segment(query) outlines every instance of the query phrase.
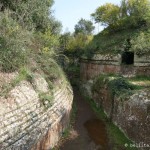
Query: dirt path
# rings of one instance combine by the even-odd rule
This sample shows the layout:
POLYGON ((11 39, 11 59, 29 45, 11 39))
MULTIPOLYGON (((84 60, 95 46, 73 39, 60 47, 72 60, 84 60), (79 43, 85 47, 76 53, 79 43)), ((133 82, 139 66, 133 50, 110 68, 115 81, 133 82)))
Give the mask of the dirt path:
POLYGON ((74 100, 77 106, 77 108, 76 121, 72 130, 70 131, 71 133, 69 140, 65 141, 59 149, 60 150, 108 150, 107 136, 105 128, 105 125, 101 120, 97 119, 96 115, 94 113, 87 102, 86 102, 77 90, 75 90, 74 93, 74 100))

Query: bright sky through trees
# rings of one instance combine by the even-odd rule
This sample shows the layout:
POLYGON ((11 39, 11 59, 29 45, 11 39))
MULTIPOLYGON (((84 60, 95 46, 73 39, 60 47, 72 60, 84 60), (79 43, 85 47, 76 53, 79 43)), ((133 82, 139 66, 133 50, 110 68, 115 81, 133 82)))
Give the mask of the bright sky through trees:
MULTIPOLYGON (((62 22, 63 28, 63 32, 67 31, 74 32, 74 27, 81 18, 91 20, 92 22, 90 14, 95 12, 96 8, 104 4, 110 2, 108 3, 120 4, 120 0, 55 0, 55 3, 53 7, 55 16, 58 20, 62 22)), ((96 26, 95 31, 96 33, 104 28, 97 25, 94 26, 96 26)), ((94 24, 94 21, 93 22, 94 24)))

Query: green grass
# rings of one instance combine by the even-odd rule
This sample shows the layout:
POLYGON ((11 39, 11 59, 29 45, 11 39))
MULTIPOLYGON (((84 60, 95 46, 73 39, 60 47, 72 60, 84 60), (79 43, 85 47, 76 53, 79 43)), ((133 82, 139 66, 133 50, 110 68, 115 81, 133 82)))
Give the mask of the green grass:
POLYGON ((115 54, 122 53, 122 51, 124 48, 126 43, 126 39, 128 39, 134 36, 135 36, 135 33, 136 35, 138 31, 135 29, 121 30, 123 31, 112 33, 107 33, 107 29, 104 30, 98 34, 94 36, 93 40, 90 42, 87 48, 87 54, 89 54, 89 56, 96 52, 96 53, 107 54, 115 54))
POLYGON ((93 37, 93 39, 88 45, 86 48, 85 55, 86 56, 89 58, 92 58, 95 53, 106 54, 111 54, 111 55, 120 53, 121 55, 123 51, 129 49, 133 51, 134 51, 132 47, 134 46, 130 45, 130 41, 128 44, 127 39, 132 40, 139 35, 140 35, 140 31, 144 31, 142 32, 147 33, 147 28, 144 27, 139 29, 137 28, 131 28, 121 29, 120 31, 110 32, 109 29, 110 28, 106 28, 102 31, 93 37))
POLYGON ((131 78, 128 80, 135 81, 150 81, 150 76, 136 76, 131 78))
POLYGON ((148 76, 136 76, 128 79, 130 83, 134 84, 137 90, 143 89, 149 87, 150 87, 150 77, 148 76))
POLYGON ((108 119, 102 108, 98 107, 94 101, 87 97, 85 98, 87 101, 91 106, 91 107, 95 113, 96 113, 99 118, 105 122, 107 131, 108 133, 108 137, 110 141, 110 142, 114 144, 113 150, 120 150, 120 148, 125 148, 125 150, 137 150, 137 148, 133 148, 123 146, 126 144, 130 145, 128 144, 133 144, 133 142, 127 138, 121 130, 108 119))

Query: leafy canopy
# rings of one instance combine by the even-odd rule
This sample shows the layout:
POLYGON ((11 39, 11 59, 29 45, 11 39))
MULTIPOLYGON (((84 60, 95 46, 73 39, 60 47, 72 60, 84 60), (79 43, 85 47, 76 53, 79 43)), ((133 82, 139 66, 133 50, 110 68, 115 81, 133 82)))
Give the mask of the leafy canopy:
POLYGON ((120 18, 119 14, 120 16, 119 11, 120 10, 119 6, 109 3, 105 3, 107 4, 103 5, 96 9, 96 12, 91 14, 91 15, 97 23, 99 22, 103 25, 107 26, 111 24, 113 24, 120 18))
POLYGON ((59 44, 59 35, 61 27, 61 23, 57 21, 53 15, 51 8, 53 4, 53 0, 1 0, 0 3, 0 70, 6 71, 8 72, 17 70, 26 65, 31 61, 31 56, 34 61, 33 55, 37 56, 38 53, 41 57, 44 53, 51 58, 56 55, 59 44))
POLYGON ((115 28, 121 28, 137 27, 145 25, 147 25, 150 19, 150 1, 148 0, 122 0, 120 6, 109 3, 107 3, 97 8, 95 12, 91 14, 91 15, 95 21, 96 22, 106 26, 112 26, 115 31, 115 28))
POLYGON ((86 20, 82 18, 81 18, 77 24, 76 23, 74 30, 75 28, 75 34, 82 33, 88 35, 92 34, 92 30, 93 31, 95 27, 94 27, 92 22, 88 20, 86 20))
POLYGON ((93 40, 89 43, 87 52, 91 55, 92 54, 96 52, 107 53, 121 53, 126 50, 132 51, 139 55, 139 56, 144 55, 150 55, 150 40, 149 42, 150 36, 150 30, 149 32, 150 24, 150 1, 148 0, 121 0, 121 2, 120 6, 109 3, 106 3, 105 5, 98 7, 94 13, 92 15, 93 19, 94 17, 95 22, 100 23, 106 27, 103 31, 98 34, 94 36, 93 40))

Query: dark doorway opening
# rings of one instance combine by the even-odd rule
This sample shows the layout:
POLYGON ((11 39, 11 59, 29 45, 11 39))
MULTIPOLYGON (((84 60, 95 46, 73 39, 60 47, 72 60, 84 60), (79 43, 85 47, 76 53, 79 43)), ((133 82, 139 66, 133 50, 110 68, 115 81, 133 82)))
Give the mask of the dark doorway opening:
POLYGON ((130 65, 134 63, 134 53, 132 52, 124 52, 122 55, 122 64, 130 65))

